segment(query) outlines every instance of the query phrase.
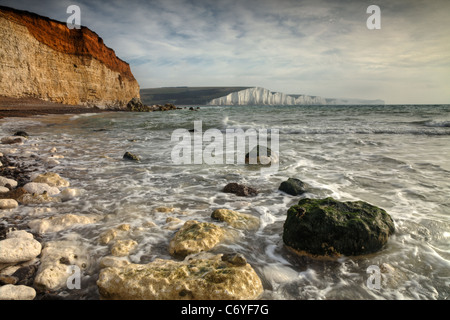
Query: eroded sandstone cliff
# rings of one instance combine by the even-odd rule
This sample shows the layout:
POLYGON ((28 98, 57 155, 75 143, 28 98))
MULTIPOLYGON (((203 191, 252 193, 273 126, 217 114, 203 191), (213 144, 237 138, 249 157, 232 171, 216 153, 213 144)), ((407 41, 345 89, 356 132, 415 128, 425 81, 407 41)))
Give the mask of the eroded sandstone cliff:
POLYGON ((118 58, 113 50, 107 47, 96 33, 85 27, 70 30, 65 23, 60 22, 28 12, 0 6, 0 95, 11 97, 34 97, 45 100, 67 104, 106 107, 125 107, 132 98, 139 98, 139 86, 131 71, 129 64, 118 58))

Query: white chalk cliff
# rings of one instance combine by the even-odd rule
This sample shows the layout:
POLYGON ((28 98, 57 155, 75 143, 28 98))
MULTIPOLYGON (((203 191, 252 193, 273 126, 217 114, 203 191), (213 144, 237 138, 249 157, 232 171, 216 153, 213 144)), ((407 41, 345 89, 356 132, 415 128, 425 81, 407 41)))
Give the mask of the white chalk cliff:
POLYGON ((259 87, 255 87, 231 93, 226 96, 220 97, 212 100, 207 104, 212 105, 322 105, 326 104, 326 100, 324 98, 316 96, 300 95, 289 95, 278 92, 272 92, 267 89, 259 87))

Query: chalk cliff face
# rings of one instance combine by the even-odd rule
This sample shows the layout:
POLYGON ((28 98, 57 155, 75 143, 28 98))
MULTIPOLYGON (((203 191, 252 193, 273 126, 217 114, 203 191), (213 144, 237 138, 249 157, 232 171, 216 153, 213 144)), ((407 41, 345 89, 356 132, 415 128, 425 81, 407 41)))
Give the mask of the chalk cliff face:
POLYGON ((65 23, 60 22, 31 13, 0 6, 0 95, 11 97, 34 97, 49 101, 67 104, 119 108, 124 107, 133 98, 139 98, 139 86, 132 73, 129 65, 117 57, 114 51, 104 45, 103 41, 97 34, 85 27, 69 30, 65 23))
POLYGON ((300 95, 292 96, 277 92, 273 93, 265 88, 256 87, 230 93, 226 96, 211 100, 208 104, 211 105, 321 105, 326 104, 326 100, 320 97, 314 96, 300 95))

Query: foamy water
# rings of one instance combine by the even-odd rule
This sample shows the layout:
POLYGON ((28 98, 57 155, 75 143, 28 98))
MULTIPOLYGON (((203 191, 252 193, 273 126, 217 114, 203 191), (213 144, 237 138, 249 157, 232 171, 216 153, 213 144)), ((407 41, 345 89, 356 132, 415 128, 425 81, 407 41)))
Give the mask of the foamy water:
MULTIPOLYGON (((450 223, 450 106, 252 107, 203 107, 197 112, 181 110, 167 112, 91 114, 87 116, 45 116, 42 120, 2 121, 2 137, 20 129, 27 131, 31 137, 18 154, 36 143, 36 154, 54 147, 65 157, 52 169, 84 192, 79 198, 53 205, 49 211, 38 213, 39 217, 63 213, 98 214, 104 217, 101 222, 53 234, 45 234, 44 239, 76 239, 89 250, 93 263, 86 272, 82 290, 75 293, 68 290, 62 294, 69 297, 98 298, 95 282, 98 272, 97 260, 110 253, 108 247, 99 245, 97 237, 102 232, 121 223, 129 223, 137 230, 130 235, 140 245, 129 257, 133 263, 147 263, 156 258, 174 259, 168 253, 168 244, 177 227, 170 228, 165 222, 168 216, 186 220, 212 221, 210 215, 216 208, 227 208, 258 216, 262 224, 257 232, 236 231, 233 239, 214 248, 217 253, 238 252, 244 255, 262 279, 265 290, 262 299, 448 299, 450 291, 450 223), (381 252, 361 257, 344 257, 335 261, 324 261, 293 255, 282 244, 283 225, 288 208, 304 197, 322 198, 329 196, 342 200, 363 200, 383 208, 393 217, 397 230, 381 252), (242 165, 175 165, 171 160, 171 133, 178 128, 193 129, 196 120, 202 120, 203 129, 216 128, 223 132, 227 129, 280 129, 280 165, 277 174, 262 177, 257 167, 242 165), (277 190, 280 183, 289 177, 299 178, 309 185, 309 192, 299 197, 289 196, 277 190), (261 192, 255 197, 248 198, 220 192, 228 182, 244 183, 256 188, 261 192), (375 291, 367 286, 367 267, 377 265, 383 270, 381 288, 375 291), (143 161, 138 163, 121 160, 126 150, 139 155, 143 161), (156 208, 163 206, 177 208, 173 213, 155 212, 156 208), (157 224, 157 228, 138 229, 149 220, 157 224)), ((36 219, 36 206, 20 207, 26 219, 36 219)))

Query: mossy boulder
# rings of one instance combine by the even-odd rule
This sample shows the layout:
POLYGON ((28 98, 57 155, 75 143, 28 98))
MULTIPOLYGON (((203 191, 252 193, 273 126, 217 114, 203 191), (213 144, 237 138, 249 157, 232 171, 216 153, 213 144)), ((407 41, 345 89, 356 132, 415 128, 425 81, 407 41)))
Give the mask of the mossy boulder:
POLYGON ((306 192, 306 187, 304 183, 300 180, 295 178, 288 178, 288 180, 281 183, 279 187, 279 190, 291 195, 295 196, 300 195, 306 192))
POLYGON ((138 162, 140 161, 140 157, 134 154, 129 152, 125 152, 124 156, 123 154, 123 159, 126 160, 134 161, 138 162))
POLYGON ((283 240, 286 245, 298 252, 321 256, 338 256, 342 255, 351 256, 372 253, 381 249, 386 243, 390 235, 394 233, 395 229, 394 223, 391 217, 385 210, 362 201, 350 202, 341 202, 331 198, 324 199, 303 199, 289 209, 284 225, 283 240))
POLYGON ((201 254, 189 256, 183 261, 156 259, 152 262, 147 264, 129 264, 122 267, 109 267, 101 270, 97 284, 102 299, 119 300, 233 300, 237 299, 244 300, 259 298, 263 291, 262 282, 251 266, 241 257, 223 259, 223 255, 201 254))

